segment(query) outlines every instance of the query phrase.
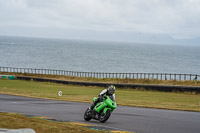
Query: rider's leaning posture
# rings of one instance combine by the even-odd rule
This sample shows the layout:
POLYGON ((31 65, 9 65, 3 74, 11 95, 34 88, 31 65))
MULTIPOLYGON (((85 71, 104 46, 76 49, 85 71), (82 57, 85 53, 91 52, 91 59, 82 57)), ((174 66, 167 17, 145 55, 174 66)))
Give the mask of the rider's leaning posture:
POLYGON ((90 109, 93 110, 93 109, 96 105, 98 103, 103 101, 103 97, 104 95, 108 96, 112 96, 114 101, 115 101, 115 86, 113 85, 111 85, 107 88, 109 89, 105 89, 99 94, 99 98, 91 105, 90 109))

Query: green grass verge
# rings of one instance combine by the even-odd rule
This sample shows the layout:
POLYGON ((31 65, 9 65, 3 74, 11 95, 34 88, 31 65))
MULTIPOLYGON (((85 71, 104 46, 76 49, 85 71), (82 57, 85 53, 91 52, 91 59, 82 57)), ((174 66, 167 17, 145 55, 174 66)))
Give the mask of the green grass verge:
MULTIPOLYGON (((3 94, 8 94, 25 96, 32 97, 51 99, 60 100, 74 101, 81 102, 92 102, 92 98, 100 93, 105 88, 95 87, 78 86, 70 85, 66 85, 44 82, 24 81, 16 80, 12 80, 0 79, 0 93, 3 94), (60 97, 58 95, 58 91, 62 91, 64 96, 60 97)), ((200 111, 200 94, 186 93, 177 93, 173 92, 169 93, 165 92, 149 91, 136 90, 126 89, 117 89, 116 92, 116 101, 118 105, 134 106, 141 107, 159 108, 168 109, 182 110, 195 111, 200 111)))
POLYGON ((105 78, 101 79, 95 78, 75 77, 71 76, 67 76, 51 75, 32 74, 24 73, 16 73, 4 72, 0 72, 0 75, 6 74, 4 75, 27 76, 40 77, 44 78, 48 78, 64 80, 73 81, 77 81, 94 82, 111 83, 123 83, 140 84, 148 84, 165 85, 175 85, 192 86, 200 86, 200 81, 184 81, 166 80, 159 80, 139 79, 128 79, 110 78, 105 78))
POLYGON ((64 122, 49 121, 36 118, 30 118, 24 115, 12 113, 6 113, 0 112, 0 128, 14 129, 29 128, 30 128, 36 131, 36 133, 100 133, 103 131, 98 131, 92 130, 88 128, 82 126, 69 124, 64 122))

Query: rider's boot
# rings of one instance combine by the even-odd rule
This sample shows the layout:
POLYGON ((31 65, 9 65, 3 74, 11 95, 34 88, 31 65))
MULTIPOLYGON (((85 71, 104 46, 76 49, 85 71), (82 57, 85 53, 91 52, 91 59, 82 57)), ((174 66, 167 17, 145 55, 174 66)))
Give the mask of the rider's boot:
POLYGON ((95 106, 93 103, 90 107, 90 111, 91 109, 92 111, 95 106))
POLYGON ((96 106, 99 101, 100 100, 97 100, 91 105, 90 109, 93 110, 95 106, 96 106))

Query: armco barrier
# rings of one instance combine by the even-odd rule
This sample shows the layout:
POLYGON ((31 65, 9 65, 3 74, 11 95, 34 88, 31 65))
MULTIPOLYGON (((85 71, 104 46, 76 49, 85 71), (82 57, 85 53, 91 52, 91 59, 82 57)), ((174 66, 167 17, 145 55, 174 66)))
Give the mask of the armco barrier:
POLYGON ((55 83, 68 84, 75 85, 92 86, 107 87, 111 84, 116 86, 118 88, 132 88, 130 89, 143 88, 145 90, 154 90, 164 92, 191 92, 200 93, 200 87, 190 86, 184 86, 166 85, 157 85, 139 84, 127 84, 109 83, 104 83, 86 82, 71 81, 59 80, 54 79, 40 78, 32 77, 20 76, 16 76, 16 79, 23 80, 30 80, 42 82, 50 82, 55 83))

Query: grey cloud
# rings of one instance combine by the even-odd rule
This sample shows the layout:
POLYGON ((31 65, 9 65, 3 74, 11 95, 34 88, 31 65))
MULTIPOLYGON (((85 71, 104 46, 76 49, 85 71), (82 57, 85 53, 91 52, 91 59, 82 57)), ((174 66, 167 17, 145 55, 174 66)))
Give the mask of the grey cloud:
POLYGON ((200 7, 199 9, 200 1, 198 0, 130 0, 0 0, 0 27, 10 27, 8 26, 17 27, 29 27, 29 29, 34 28, 58 28, 74 30, 86 30, 118 32, 140 32, 146 34, 165 34, 178 39, 187 38, 191 38, 200 37, 200 7))

